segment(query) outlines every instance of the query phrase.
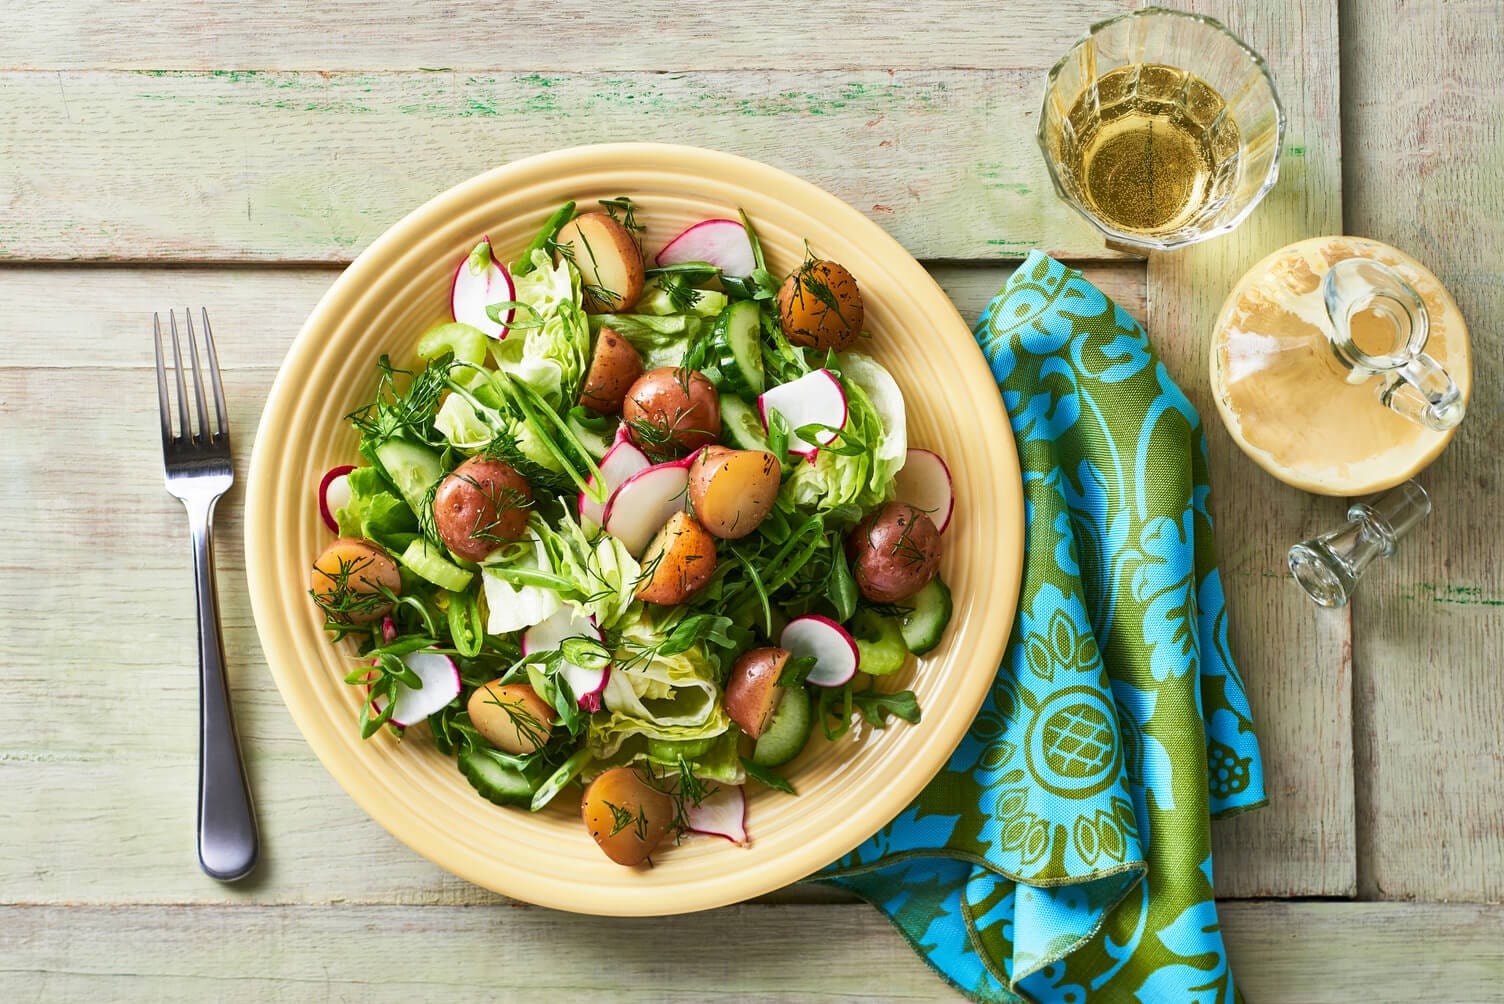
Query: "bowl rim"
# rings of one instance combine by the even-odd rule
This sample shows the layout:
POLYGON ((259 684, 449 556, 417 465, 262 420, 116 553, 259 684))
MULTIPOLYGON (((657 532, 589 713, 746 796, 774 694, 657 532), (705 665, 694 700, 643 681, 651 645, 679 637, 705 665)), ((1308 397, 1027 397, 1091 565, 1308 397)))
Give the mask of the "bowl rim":
POLYGON ((969 729, 996 676, 1013 623, 1022 575, 1024 519, 1022 480, 1010 424, 986 362, 963 319, 928 272, 879 225, 828 192, 772 166, 740 156, 697 147, 654 143, 614 143, 573 147, 529 156, 480 173, 434 196, 386 230, 340 274, 306 320, 281 365, 266 402, 253 447, 245 497, 245 538, 247 577, 258 638, 284 704, 324 767, 367 814, 403 843, 463 879, 506 896, 557 909, 597 915, 644 916, 692 912, 738 902, 789 885, 850 852, 902 811, 944 766, 969 729), (904 276, 906 297, 920 301, 936 337, 963 338, 977 365, 957 367, 958 378, 977 398, 976 428, 1007 438, 988 447, 997 456, 979 494, 999 509, 998 529, 1005 551, 979 566, 978 578, 992 581, 994 606, 983 611, 971 654, 958 657, 967 691, 925 717, 910 763, 923 766, 895 772, 882 798, 853 806, 809 838, 798 854, 755 869, 728 869, 713 883, 644 886, 655 895, 622 896, 613 888, 595 896, 528 875, 527 869, 499 860, 483 866, 451 841, 447 858, 445 836, 424 825, 349 754, 348 746, 333 735, 315 702, 297 695, 300 670, 294 640, 301 628, 281 615, 286 586, 273 576, 266 537, 277 515, 280 486, 271 473, 286 450, 291 413, 303 388, 298 378, 320 358, 319 333, 351 311, 375 278, 394 268, 423 235, 439 230, 486 193, 506 191, 511 180, 586 169, 598 175, 604 162, 614 171, 655 171, 742 184, 799 211, 819 210, 821 221, 850 241, 876 245, 904 276))

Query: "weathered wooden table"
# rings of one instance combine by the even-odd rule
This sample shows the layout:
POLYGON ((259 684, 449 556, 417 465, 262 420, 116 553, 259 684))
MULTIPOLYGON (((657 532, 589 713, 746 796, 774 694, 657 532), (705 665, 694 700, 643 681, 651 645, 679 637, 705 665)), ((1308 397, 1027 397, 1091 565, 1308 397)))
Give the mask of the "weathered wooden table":
POLYGON ((192 848, 197 703, 188 553, 181 509, 163 492, 148 338, 151 311, 201 302, 212 308, 242 467, 270 381, 301 321, 344 263, 401 214, 457 180, 524 154, 583 142, 652 138, 729 149, 785 167, 867 211, 931 268, 963 313, 974 317, 1025 249, 1036 245, 1074 261, 1147 326, 1177 378, 1211 419, 1205 376, 1207 323, 1234 277, 1265 252, 1296 237, 1347 231, 1410 249, 1450 286, 1472 326, 1477 374, 1471 414, 1453 446, 1425 476, 1438 510, 1398 557, 1372 572, 1350 612, 1320 614, 1286 578, 1285 547, 1340 518, 1343 503, 1286 489, 1253 467, 1210 420, 1214 499, 1235 642, 1264 740, 1271 807, 1217 827, 1217 879, 1235 972, 1253 1000, 1504 1000, 1504 574, 1498 507, 1504 256, 1504 8, 1481 0, 1205 2, 1271 60, 1290 122, 1279 188, 1235 235, 1147 263, 1115 256, 1051 194, 1032 137, 1044 70, 1091 21, 1132 5, 1124 0, 760 2, 471 2, 201 3, 196 0, 7 0, 0 43, 0 400, 0 690, 0 999, 528 999, 887 998, 951 996, 872 908, 802 888, 704 916, 625 922, 566 915, 503 901, 428 864, 371 822, 321 768, 285 713, 258 648, 245 591, 238 488, 221 508, 220 581, 236 703, 264 834, 264 865, 250 882, 222 887, 197 871, 192 848))

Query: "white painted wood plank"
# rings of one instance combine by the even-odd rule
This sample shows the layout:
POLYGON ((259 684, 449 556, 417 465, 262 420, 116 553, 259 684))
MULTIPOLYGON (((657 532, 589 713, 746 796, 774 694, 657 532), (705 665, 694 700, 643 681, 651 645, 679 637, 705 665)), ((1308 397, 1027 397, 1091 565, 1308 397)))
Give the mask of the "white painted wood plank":
POLYGON ((1247 268, 1270 251, 1298 238, 1342 231, 1336 6, 1322 0, 1253 5, 1210 0, 1175 4, 1219 17, 1269 60, 1288 116, 1280 183, 1236 232, 1187 250, 1152 257, 1148 271, 1150 330, 1173 375, 1198 407, 1206 427, 1222 575, 1228 601, 1231 644, 1248 688, 1262 747, 1270 805, 1213 828, 1218 893, 1227 896, 1353 895, 1356 878, 1349 634, 1346 616, 1321 616, 1288 577, 1285 555, 1289 545, 1328 521, 1329 504, 1275 482, 1238 451, 1221 424, 1209 393, 1207 349, 1211 324, 1228 290, 1247 268))
MULTIPOLYGON (((1504 342, 1504 187, 1504 86, 1495 68, 1504 60, 1504 10, 1495 2, 1427 3, 1351 5, 1344 15, 1365 28, 1343 44, 1348 231, 1390 242, 1423 260, 1453 293, 1471 330, 1475 379, 1469 414, 1448 451, 1418 478, 1433 495, 1434 514, 1402 544, 1396 558, 1376 563, 1354 598, 1354 673, 1357 693, 1360 892, 1366 897, 1504 901, 1504 757, 1500 741, 1504 702, 1497 657, 1504 651, 1504 545, 1498 532, 1498 499, 1504 468, 1498 444, 1504 439, 1504 387, 1497 376, 1504 342)), ((1340 505, 1324 512, 1326 523, 1340 523, 1340 505)))
MULTIPOLYGON (((733 908, 677 918, 631 920, 590 918, 531 908, 395 907, 74 907, 0 908, 0 993, 10 1000, 150 999, 156 1002, 219 1000, 302 1001, 356 999, 371 1003, 441 997, 449 1001, 527 1001, 600 997, 616 1002, 958 1000, 875 910, 863 904, 733 908)), ((1248 1000, 1344 1004, 1360 999, 1439 1004, 1497 1001, 1504 974, 1504 909, 1466 906, 1234 902, 1219 905, 1234 973, 1248 1000)))
POLYGON ((1134 6, 1130 0, 1074 0, 1068 6, 1046 0, 1012 0, 1004 13, 963 0, 933 0, 919 5, 896 0, 855 0, 837 5, 808 0, 727 0, 703 5, 657 0, 630 0, 609 4, 577 0, 499 5, 493 0, 323 0, 306 3, 201 3, 194 0, 157 0, 149 5, 113 0, 10 0, 0 47, 0 67, 55 69, 132 68, 371 70, 457 69, 595 71, 791 68, 992 68, 1047 67, 1090 23, 1134 6))
POLYGON ((1041 93, 1041 70, 994 71, 765 71, 595 74, 559 73, 0 72, 0 207, 0 261, 58 260, 344 262, 408 211, 460 180, 522 156, 582 143, 616 140, 665 141, 718 148, 767 161, 827 189, 878 221, 917 257, 997 260, 1036 246, 1076 257, 1112 258, 1094 231, 1053 195, 1032 136, 1041 93))

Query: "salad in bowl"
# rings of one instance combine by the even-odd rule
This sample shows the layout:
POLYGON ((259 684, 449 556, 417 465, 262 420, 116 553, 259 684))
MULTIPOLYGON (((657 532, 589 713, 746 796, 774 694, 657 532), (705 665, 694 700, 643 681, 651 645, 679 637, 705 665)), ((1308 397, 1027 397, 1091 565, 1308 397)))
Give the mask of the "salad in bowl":
POLYGON ((938 454, 908 445, 903 393, 891 374, 867 352, 858 277, 811 249, 787 277, 771 275, 748 217, 698 221, 646 262, 637 205, 622 196, 588 208, 561 206, 516 261, 500 262, 484 237, 454 269, 450 320, 418 333, 412 370, 379 360, 376 398, 347 417, 359 433, 359 461, 328 470, 318 487, 319 511, 334 537, 312 563, 309 593, 333 639, 352 654, 346 682, 363 692, 357 725, 363 737, 427 724, 437 745, 483 798, 526 811, 577 797, 585 828, 612 861, 634 867, 692 832, 748 842, 744 784, 757 783, 796 796, 798 778, 784 771, 810 742, 839 742, 857 720, 878 728, 922 715, 914 694, 872 686, 939 643, 951 615, 951 595, 936 573, 954 504, 948 468, 938 454))

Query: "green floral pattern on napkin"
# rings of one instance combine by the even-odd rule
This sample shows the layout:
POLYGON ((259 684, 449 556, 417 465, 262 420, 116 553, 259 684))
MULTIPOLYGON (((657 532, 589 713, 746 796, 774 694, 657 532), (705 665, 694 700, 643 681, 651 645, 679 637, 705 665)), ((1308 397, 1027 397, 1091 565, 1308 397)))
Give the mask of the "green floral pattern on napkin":
POLYGON ((1138 324, 1077 272, 1037 252, 1025 260, 974 330, 1009 412, 1023 472, 1027 521, 1023 585, 1012 636, 989 699, 946 767, 900 817, 816 878, 853 890, 882 909, 940 975, 976 1001, 1238 1001, 1223 949, 1212 888, 1209 819, 1264 804, 1259 751, 1241 678, 1228 650, 1226 618, 1209 513, 1205 448, 1198 415, 1159 362, 1138 324))

